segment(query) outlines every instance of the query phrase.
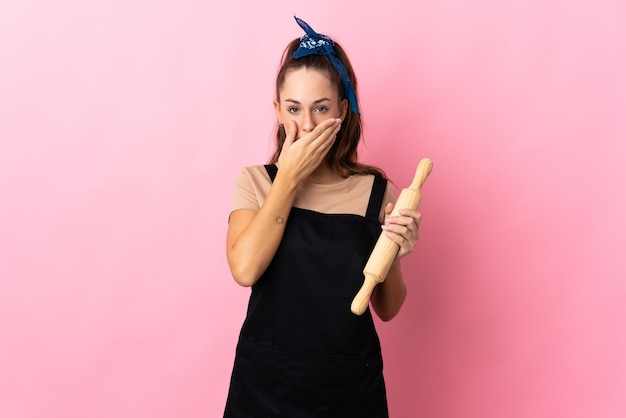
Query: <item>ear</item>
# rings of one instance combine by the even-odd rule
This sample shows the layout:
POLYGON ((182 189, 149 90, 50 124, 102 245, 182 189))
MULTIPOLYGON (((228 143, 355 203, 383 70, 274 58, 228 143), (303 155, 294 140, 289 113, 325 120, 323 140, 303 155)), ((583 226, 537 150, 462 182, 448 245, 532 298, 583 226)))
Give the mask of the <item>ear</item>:
POLYGON ((280 119, 280 105, 279 101, 274 101, 274 107, 276 115, 279 125, 282 125, 283 123, 280 119))
POLYGON ((340 103, 340 111, 341 115, 340 117, 342 121, 344 120, 348 110, 348 103, 347 99, 343 99, 340 103))

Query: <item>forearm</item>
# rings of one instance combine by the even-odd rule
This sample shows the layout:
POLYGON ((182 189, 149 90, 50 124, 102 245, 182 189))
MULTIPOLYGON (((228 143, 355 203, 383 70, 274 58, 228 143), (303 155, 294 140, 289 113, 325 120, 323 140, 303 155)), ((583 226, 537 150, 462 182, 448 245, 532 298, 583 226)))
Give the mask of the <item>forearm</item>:
POLYGON ((281 241, 292 205, 297 191, 298 182, 290 176, 283 175, 279 172, 263 204, 257 213, 249 211, 240 211, 245 213, 234 212, 231 216, 227 240, 227 256, 231 271, 236 282, 243 286, 251 286, 259 279, 270 263, 274 256, 281 241))
POLYGON ((399 260, 397 260, 391 267, 385 280, 375 288, 371 300, 373 309, 380 318, 384 321, 389 321, 398 313, 406 298, 407 290, 403 277, 399 260))

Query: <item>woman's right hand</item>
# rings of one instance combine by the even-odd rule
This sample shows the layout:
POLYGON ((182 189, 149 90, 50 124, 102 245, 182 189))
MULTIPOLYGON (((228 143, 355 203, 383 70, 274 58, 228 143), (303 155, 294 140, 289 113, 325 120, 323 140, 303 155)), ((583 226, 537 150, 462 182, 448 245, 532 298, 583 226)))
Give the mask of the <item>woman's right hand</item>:
POLYGON ((312 130, 299 138, 296 123, 292 121, 285 126, 286 138, 278 160, 280 170, 264 202, 258 212, 244 209, 231 212, 227 236, 227 259, 235 281, 243 286, 252 286, 267 268, 273 258, 282 238, 290 211, 296 195, 298 184, 309 176, 319 166, 330 149, 340 128, 341 119, 331 118, 321 123, 312 130))
POLYGON ((322 162, 332 146, 341 127, 341 119, 335 118, 330 118, 319 124, 310 132, 298 139, 298 129, 295 121, 290 121, 284 125, 286 136, 278 161, 278 165, 283 173, 291 174, 299 182, 307 178, 322 162))

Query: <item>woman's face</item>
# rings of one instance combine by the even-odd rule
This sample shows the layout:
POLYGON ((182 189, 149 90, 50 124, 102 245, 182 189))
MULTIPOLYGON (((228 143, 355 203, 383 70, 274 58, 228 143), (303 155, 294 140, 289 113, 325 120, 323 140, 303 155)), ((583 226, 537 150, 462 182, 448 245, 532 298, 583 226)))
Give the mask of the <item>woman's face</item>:
POLYGON ((294 120, 298 129, 296 137, 298 139, 315 128, 321 122, 330 118, 339 118, 344 119, 347 109, 347 100, 339 100, 339 95, 336 88, 325 73, 314 69, 303 68, 287 73, 283 84, 279 90, 279 100, 274 104, 277 117, 280 124, 285 124, 294 120))

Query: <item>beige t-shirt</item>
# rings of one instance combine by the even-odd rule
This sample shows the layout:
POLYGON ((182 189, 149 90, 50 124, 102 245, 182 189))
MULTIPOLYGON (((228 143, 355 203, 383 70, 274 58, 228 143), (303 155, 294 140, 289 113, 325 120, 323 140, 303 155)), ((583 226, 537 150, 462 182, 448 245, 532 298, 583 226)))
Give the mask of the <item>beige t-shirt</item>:
MULTIPOLYGON (((375 175, 353 175, 336 184, 320 184, 305 182, 300 185, 293 206, 301 208, 328 214, 353 214, 361 216, 365 216, 375 175)), ((264 165, 244 167, 237 180, 231 206, 231 212, 240 209, 247 209, 257 212, 263 203, 270 189, 272 183, 264 165)), ((395 202, 395 196, 390 184, 388 182, 383 201, 379 218, 382 224, 384 217, 384 208, 388 202, 395 202)))

